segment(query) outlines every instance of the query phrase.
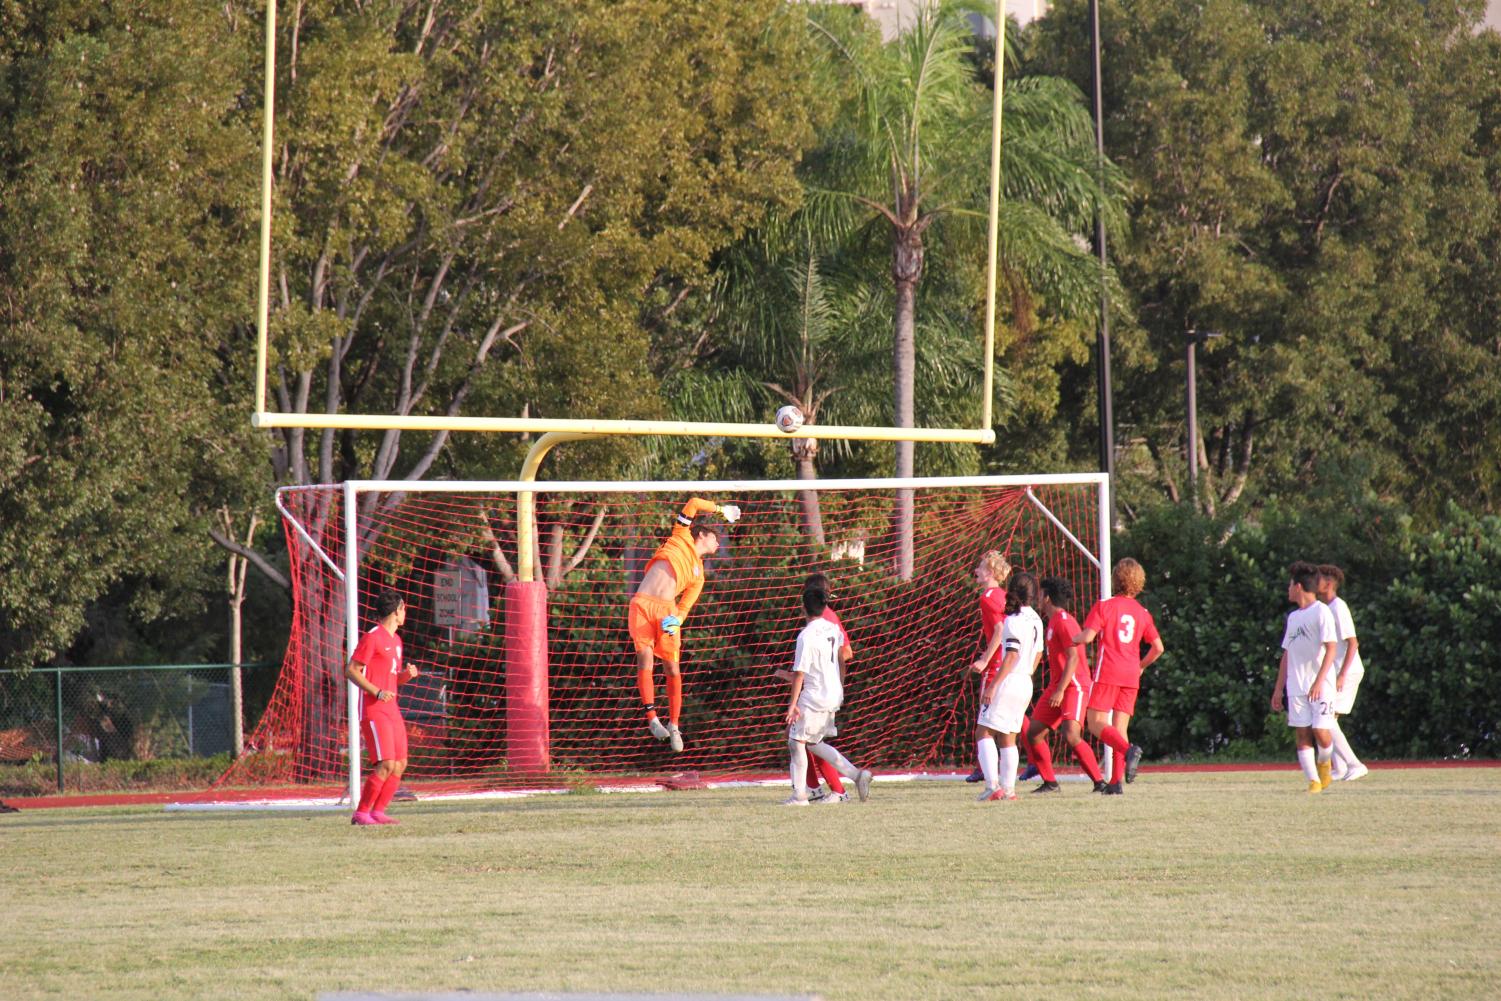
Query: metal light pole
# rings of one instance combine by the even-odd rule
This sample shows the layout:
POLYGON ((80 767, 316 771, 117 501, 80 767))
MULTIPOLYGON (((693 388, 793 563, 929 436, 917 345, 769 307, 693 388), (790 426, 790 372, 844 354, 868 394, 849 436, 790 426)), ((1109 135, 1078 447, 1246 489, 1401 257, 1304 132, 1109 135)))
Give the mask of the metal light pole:
POLYGON ((1191 506, 1195 503, 1198 440, 1197 431, 1196 370, 1196 347, 1211 338, 1224 336, 1219 332, 1190 329, 1185 336, 1186 352, 1187 468, 1187 482, 1186 497, 1191 506))
MULTIPOLYGON (((1110 479, 1110 524, 1114 525, 1114 458, 1112 386, 1110 360, 1109 300, 1106 282, 1108 264, 1106 240, 1102 210, 1097 210, 1095 222, 1095 242, 1100 265, 1100 312, 1097 336, 1097 404, 1099 423, 1100 468, 1110 479)), ((1098 171, 1097 178, 1103 191, 1103 166, 1104 162, 1101 48, 1098 0, 1090 0, 1092 73, 1093 79, 1093 107, 1098 171)))

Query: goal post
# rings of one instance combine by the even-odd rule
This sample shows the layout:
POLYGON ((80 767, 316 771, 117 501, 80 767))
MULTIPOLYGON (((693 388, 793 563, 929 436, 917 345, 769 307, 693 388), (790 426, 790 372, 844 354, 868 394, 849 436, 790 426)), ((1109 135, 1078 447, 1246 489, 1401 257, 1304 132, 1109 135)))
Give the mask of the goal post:
POLYGON ((410 608, 402 636, 406 660, 423 673, 400 692, 411 743, 407 783, 431 793, 530 788, 697 771, 707 777, 777 773, 785 767, 785 684, 772 673, 788 664, 803 618, 798 596, 807 573, 826 572, 856 652, 840 722, 842 747, 883 768, 918 769, 967 767, 976 688, 965 667, 980 649, 973 567, 986 549, 1001 549, 1016 568, 1070 581, 1080 614, 1108 588, 1109 530, 1104 473, 942 478, 675 482, 355 481, 324 487, 287 487, 278 492, 294 585, 293 632, 270 706, 220 785, 335 785, 357 796, 361 766, 357 692, 342 669, 362 632, 372 627, 375 593, 388 587, 401 593, 410 608), (706 561, 706 588, 682 628, 685 750, 676 756, 646 733, 636 686, 636 658, 626 627, 627 605, 655 549, 691 495, 740 505, 744 516, 722 534, 722 549, 706 561), (915 573, 906 581, 896 575, 892 520, 899 488, 916 494, 915 573), (811 489, 821 507, 826 542, 816 542, 804 532, 802 493, 811 489), (536 580, 520 580, 518 540, 529 539, 536 580), (535 510, 535 531, 520 531, 519 512, 535 510))

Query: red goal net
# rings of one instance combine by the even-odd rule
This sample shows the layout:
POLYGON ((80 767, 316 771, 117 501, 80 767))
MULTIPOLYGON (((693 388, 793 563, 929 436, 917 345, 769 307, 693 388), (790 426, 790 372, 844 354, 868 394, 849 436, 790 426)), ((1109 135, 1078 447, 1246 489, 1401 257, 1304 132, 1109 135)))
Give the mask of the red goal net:
POLYGON ((431 791, 531 788, 696 772, 706 777, 777 773, 786 769, 786 684, 772 673, 789 666, 803 617, 799 597, 807 574, 824 572, 855 651, 839 721, 839 748, 854 761, 886 770, 969 767, 977 683, 966 669, 982 646, 974 569, 981 553, 998 548, 1016 568, 1071 581, 1080 616, 1101 593, 1099 476, 908 481, 915 495, 911 576, 897 573, 896 482, 688 484, 551 484, 535 495, 534 584, 518 583, 517 484, 375 484, 286 489, 280 494, 295 589, 292 635, 272 702, 220 785, 347 785, 350 773, 349 686, 342 675, 352 638, 371 627, 376 593, 395 588, 409 605, 402 636, 406 659, 423 673, 400 689, 409 734, 408 784, 431 791), (706 560, 706 588, 682 628, 684 750, 676 755, 644 726, 627 618, 628 601, 683 504, 692 494, 741 506, 744 516, 722 533, 720 551, 706 560), (530 594, 546 657, 534 677, 517 679, 524 618, 512 605, 530 594), (823 541, 809 528, 815 502, 823 541))

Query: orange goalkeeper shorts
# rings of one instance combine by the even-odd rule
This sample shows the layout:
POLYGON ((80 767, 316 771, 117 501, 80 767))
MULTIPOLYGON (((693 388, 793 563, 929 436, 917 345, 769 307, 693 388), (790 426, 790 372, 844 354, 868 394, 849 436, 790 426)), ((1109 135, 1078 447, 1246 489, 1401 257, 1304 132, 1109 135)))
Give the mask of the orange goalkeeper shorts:
POLYGON ((666 634, 661 627, 661 621, 664 617, 678 614, 674 603, 663 599, 636 594, 630 601, 628 616, 628 629, 636 650, 651 650, 657 657, 675 662, 679 660, 680 646, 680 636, 666 634))

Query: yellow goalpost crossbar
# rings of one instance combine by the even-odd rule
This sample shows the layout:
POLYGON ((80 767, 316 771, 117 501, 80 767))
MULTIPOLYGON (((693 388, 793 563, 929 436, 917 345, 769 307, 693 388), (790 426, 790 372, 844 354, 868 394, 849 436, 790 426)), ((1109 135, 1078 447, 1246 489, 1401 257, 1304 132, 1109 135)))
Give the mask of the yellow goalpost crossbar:
POLYGON ((781 437, 991 444, 995 441, 992 419, 994 333, 997 262, 1005 20, 1003 0, 996 0, 995 70, 982 397, 980 427, 973 429, 913 428, 806 425, 794 432, 783 432, 770 423, 717 423, 643 420, 612 420, 439 416, 284 413, 267 411, 268 334, 272 227, 277 0, 267 0, 265 41, 261 220, 258 286, 255 409, 250 422, 257 428, 396 430, 465 432, 557 433, 592 437, 598 435, 666 435, 777 438, 781 437))

